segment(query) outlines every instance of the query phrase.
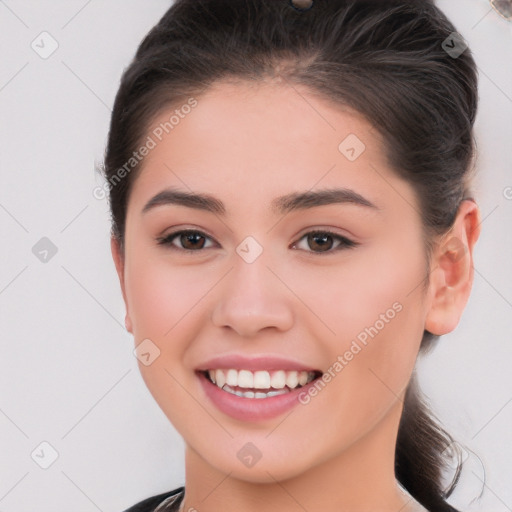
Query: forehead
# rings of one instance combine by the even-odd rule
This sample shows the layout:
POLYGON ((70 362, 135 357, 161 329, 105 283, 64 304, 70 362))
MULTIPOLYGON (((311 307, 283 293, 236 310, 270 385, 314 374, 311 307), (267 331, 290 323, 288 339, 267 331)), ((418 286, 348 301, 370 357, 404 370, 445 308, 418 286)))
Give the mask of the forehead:
MULTIPOLYGON (((329 154, 338 156, 338 144, 349 134, 355 134, 365 141, 368 150, 372 152, 383 149, 380 135, 377 130, 356 111, 348 106, 336 103, 303 86, 274 80, 254 82, 244 81, 227 81, 217 82, 196 99, 197 105, 179 121, 179 125, 172 129, 173 134, 178 130, 181 136, 189 138, 200 138, 203 149, 210 149, 208 145, 211 141, 217 144, 224 143, 231 146, 231 153, 236 153, 237 148, 245 142, 249 147, 244 147, 244 157, 252 147, 252 154, 261 155, 263 150, 267 153, 274 149, 279 150, 279 155, 287 154, 291 157, 321 148, 327 149, 329 154)), ((169 120, 169 111, 161 113, 155 121, 154 127, 169 120)))
POLYGON ((214 195, 228 197, 242 205, 261 200, 261 195, 268 191, 269 197, 281 195, 292 190, 305 190, 343 186, 365 192, 378 201, 378 196, 384 192, 383 181, 379 184, 377 175, 389 175, 392 171, 387 167, 382 140, 376 129, 357 112, 329 101, 303 87, 273 82, 219 82, 195 99, 195 107, 181 110, 178 104, 160 113, 154 120, 148 133, 155 141, 155 146, 143 160, 140 174, 134 185, 133 195, 147 195, 166 185, 178 186, 186 191, 208 190, 214 195), (168 122, 175 113, 173 123, 168 122))

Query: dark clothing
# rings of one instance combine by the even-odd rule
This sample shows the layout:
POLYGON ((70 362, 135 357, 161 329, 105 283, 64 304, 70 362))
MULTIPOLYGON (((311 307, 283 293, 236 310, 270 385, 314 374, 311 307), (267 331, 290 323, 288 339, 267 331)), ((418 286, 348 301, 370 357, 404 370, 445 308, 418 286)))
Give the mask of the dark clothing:
POLYGON ((127 509, 123 512, 177 512, 178 510, 184 495, 184 486, 171 491, 153 496, 141 501, 127 509), (174 496, 174 499, 170 498, 174 496))

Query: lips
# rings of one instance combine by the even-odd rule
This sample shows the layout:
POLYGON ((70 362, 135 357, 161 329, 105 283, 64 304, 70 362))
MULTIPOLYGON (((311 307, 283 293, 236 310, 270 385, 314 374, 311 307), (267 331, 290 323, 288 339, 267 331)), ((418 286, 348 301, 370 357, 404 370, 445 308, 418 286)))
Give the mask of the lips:
MULTIPOLYGON (((258 422, 265 421, 276 418, 283 415, 292 408, 297 406, 301 403, 299 398, 302 393, 308 393, 309 387, 315 385, 316 379, 305 386, 293 389, 286 392, 271 393, 271 396, 259 397, 250 395, 250 397, 236 395, 226 389, 221 389, 207 378, 205 371, 196 371, 204 399, 209 401, 221 412, 237 420, 244 422, 258 422)), ((227 383, 224 388, 228 387, 227 383)))
POLYGON ((277 355, 263 355, 252 357, 236 354, 228 354, 207 359, 196 368, 195 372, 199 378, 199 382, 205 397, 222 412, 238 420, 246 422, 255 422, 268 420, 280 416, 299 404, 299 397, 301 393, 307 393, 308 388, 314 385, 323 372, 311 366, 292 359, 277 355), (214 383, 209 375, 228 380, 233 384, 236 379, 236 384, 233 388, 227 383, 220 387, 223 382, 214 383), (259 389, 267 386, 270 375, 272 384, 281 389, 259 389), (249 389, 243 386, 254 385, 249 381, 253 376, 255 389, 249 389), (286 386, 283 386, 283 376, 287 372, 286 386), (253 372, 252 377, 248 373, 253 372))

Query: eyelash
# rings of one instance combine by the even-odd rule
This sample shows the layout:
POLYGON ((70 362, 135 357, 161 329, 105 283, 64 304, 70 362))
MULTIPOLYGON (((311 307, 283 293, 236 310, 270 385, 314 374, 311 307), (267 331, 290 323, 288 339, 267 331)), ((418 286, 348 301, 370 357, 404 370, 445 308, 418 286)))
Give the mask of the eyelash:
MULTIPOLYGON (((298 241, 293 244, 295 246, 300 241, 309 235, 327 235, 339 241, 341 243, 337 247, 324 251, 305 251, 312 254, 319 255, 330 254, 345 249, 350 249, 356 247, 361 244, 328 230, 314 230, 304 234, 298 241)), ((206 239, 210 239, 212 238, 200 231, 196 230, 177 230, 163 237, 156 238, 158 245, 166 246, 170 249, 188 253, 196 253, 205 250, 201 248, 196 250, 176 247, 172 242, 178 235, 190 235, 197 234, 206 239)))

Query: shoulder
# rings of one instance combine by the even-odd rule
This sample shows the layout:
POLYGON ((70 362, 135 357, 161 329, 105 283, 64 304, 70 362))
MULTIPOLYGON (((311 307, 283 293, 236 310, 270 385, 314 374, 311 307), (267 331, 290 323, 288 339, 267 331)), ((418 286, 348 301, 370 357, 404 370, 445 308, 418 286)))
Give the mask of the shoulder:
POLYGON ((122 512, 153 512, 156 507, 165 499, 181 492, 184 490, 184 487, 180 487, 174 490, 147 498, 135 504, 129 508, 122 512))

